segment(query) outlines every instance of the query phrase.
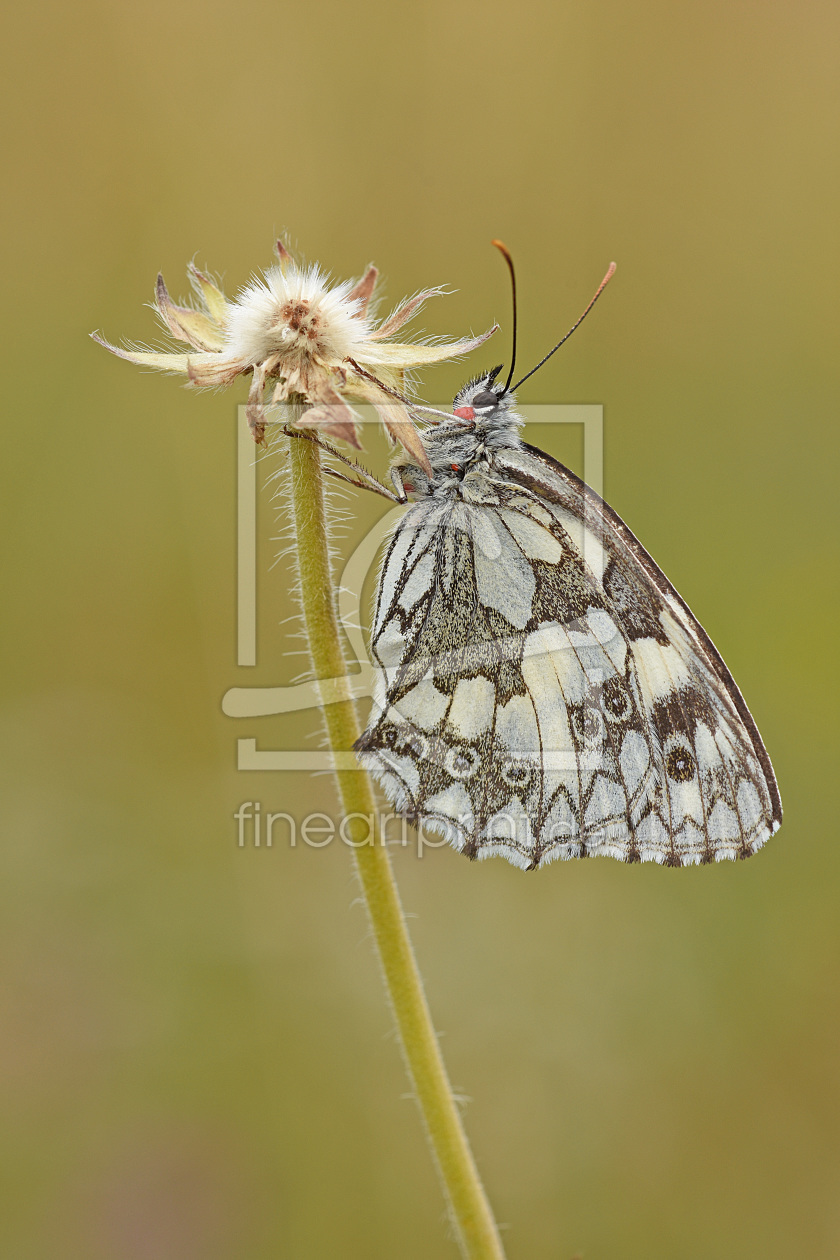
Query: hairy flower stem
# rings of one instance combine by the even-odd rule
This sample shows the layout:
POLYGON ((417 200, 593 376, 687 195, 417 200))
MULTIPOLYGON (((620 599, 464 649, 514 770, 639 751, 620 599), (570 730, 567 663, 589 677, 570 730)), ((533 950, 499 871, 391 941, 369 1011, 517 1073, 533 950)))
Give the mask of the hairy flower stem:
MULTIPOLYGON (((341 806, 354 848, 355 861, 409 1071, 448 1200, 462 1255, 470 1260, 503 1260, 503 1249, 448 1080, 407 929, 387 850, 377 827, 367 836, 367 820, 376 819, 376 808, 369 778, 364 771, 339 769, 336 774, 341 806)), ((290 457, 296 550, 306 634, 316 678, 340 678, 348 673, 335 608, 328 543, 327 514, 322 480, 319 447, 312 441, 290 438, 290 457)), ((323 706, 330 747, 337 752, 349 751, 360 732, 355 706, 349 695, 343 700, 323 706)))

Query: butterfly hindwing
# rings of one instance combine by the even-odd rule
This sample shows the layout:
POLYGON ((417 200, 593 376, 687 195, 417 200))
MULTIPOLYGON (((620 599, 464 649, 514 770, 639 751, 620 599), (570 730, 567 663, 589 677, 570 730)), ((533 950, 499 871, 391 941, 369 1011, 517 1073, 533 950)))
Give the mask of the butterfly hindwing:
POLYGON ((396 530, 383 564, 371 647, 379 671, 373 716, 358 746, 361 761, 377 776, 402 813, 447 837, 470 857, 500 853, 524 868, 555 858, 599 854, 675 865, 748 855, 779 825, 778 793, 759 736, 731 677, 697 621, 622 521, 569 471, 534 449, 520 447, 497 452, 489 466, 466 475, 457 500, 424 499, 412 505, 396 530))

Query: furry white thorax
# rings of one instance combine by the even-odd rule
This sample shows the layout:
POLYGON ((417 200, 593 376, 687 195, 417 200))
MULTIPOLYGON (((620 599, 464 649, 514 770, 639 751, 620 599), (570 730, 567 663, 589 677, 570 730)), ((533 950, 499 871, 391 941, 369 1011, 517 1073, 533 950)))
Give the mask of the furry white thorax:
POLYGON ((515 396, 492 386, 499 369, 475 378, 463 387, 455 397, 453 411, 469 406, 474 412, 474 419, 466 420, 455 416, 423 432, 422 439, 434 473, 432 481, 406 454, 397 458, 392 466, 402 477, 407 493, 413 498, 461 498, 461 484, 466 476, 488 461, 494 452, 506 448, 520 448, 523 444, 518 432, 525 423, 515 409, 515 396), (495 395, 495 402, 481 406, 482 396, 489 393, 495 395))

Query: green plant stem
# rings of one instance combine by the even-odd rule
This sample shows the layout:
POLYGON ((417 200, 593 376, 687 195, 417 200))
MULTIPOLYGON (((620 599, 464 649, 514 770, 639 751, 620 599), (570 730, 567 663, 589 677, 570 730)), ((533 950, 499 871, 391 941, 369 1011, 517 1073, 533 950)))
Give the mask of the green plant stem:
MULTIPOLYGON (((376 824, 376 807, 369 777, 363 770, 336 770, 341 806, 353 844, 356 864, 408 1068, 449 1204, 461 1252, 472 1260, 505 1260, 500 1238, 469 1146, 445 1068, 408 933, 387 850, 376 824)), ((301 595, 306 632, 315 675, 319 679, 345 677, 347 670, 335 607, 328 541, 328 524, 318 445, 310 440, 290 438, 292 494, 301 595)), ((360 732, 355 705, 348 693, 346 699, 323 706, 331 749, 337 752, 349 752, 360 732)))

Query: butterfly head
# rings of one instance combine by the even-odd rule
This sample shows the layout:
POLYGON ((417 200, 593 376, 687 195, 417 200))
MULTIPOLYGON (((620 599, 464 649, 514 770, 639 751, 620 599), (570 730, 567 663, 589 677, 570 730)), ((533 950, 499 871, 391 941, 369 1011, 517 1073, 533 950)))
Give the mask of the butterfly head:
POLYGON ((549 359, 578 326, 597 300, 615 270, 612 264, 587 308, 569 331, 537 365, 512 385, 516 361, 516 334, 517 318, 515 277, 511 255, 501 241, 493 241, 504 256, 510 272, 513 308, 513 333, 510 365, 504 384, 496 380, 503 369, 500 365, 468 382, 456 395, 451 418, 431 422, 422 439, 432 471, 431 478, 408 458, 399 458, 392 467, 399 472, 405 490, 416 497, 461 495, 465 480, 480 476, 496 451, 523 445, 518 432, 524 422, 516 410, 515 391, 549 359))
POLYGON ((513 392, 495 380, 502 369, 500 365, 468 382, 456 395, 453 405, 453 414, 458 422, 472 431, 477 445, 488 449, 517 443, 516 435, 523 422, 516 410, 516 401, 513 392))
POLYGON ((498 365, 491 370, 472 379, 460 389, 453 402, 453 414, 463 422, 474 422, 480 424, 496 414, 500 407, 512 400, 502 385, 495 381, 502 369, 502 365, 498 365))

